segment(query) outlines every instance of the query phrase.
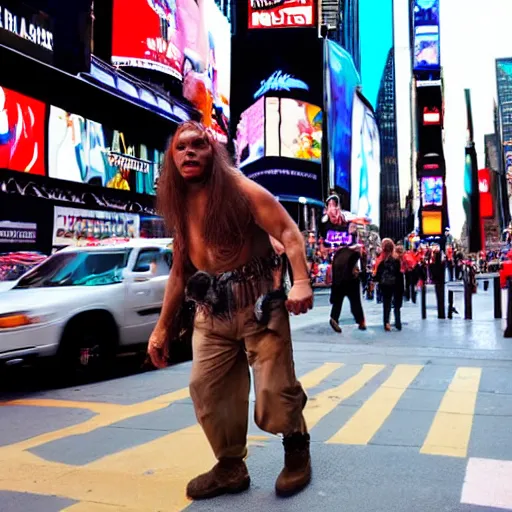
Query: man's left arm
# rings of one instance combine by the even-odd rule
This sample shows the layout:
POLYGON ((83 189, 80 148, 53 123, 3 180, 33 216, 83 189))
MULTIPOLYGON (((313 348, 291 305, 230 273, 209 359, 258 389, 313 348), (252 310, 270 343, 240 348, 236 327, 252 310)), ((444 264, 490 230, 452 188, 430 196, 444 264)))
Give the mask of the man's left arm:
POLYGON ((307 263, 304 238, 297 225, 278 201, 265 189, 248 178, 241 178, 243 190, 249 200, 256 223, 271 236, 283 245, 291 266, 294 278, 294 283, 289 293, 287 306, 290 311, 296 314, 305 313, 313 306, 313 294, 310 281, 307 263))

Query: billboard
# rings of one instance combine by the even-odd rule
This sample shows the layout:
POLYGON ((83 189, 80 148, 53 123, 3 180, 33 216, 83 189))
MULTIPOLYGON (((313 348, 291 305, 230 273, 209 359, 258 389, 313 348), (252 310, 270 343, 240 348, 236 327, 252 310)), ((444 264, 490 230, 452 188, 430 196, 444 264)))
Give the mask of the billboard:
POLYGON ((422 177, 420 186, 421 188, 422 207, 428 207, 432 206, 437 207, 441 207, 443 203, 443 178, 440 176, 431 176, 427 177, 422 177))
POLYGON ((316 0, 248 0, 248 25, 249 29, 289 28, 314 27, 316 22, 316 0))
POLYGON ((491 174, 489 169, 485 168, 478 171, 479 192, 480 200, 480 215, 482 219, 492 218, 494 217, 494 213, 493 196, 491 190, 491 174))
POLYGON ((220 140, 226 143, 230 112, 231 38, 230 24, 219 9, 214 0, 132 0, 128 9, 125 0, 114 0, 113 8, 112 63, 116 66, 136 67, 160 72, 182 82, 183 94, 203 115, 203 123, 220 140))
POLYGON ((62 207, 55 206, 54 211, 53 240, 53 246, 83 245, 92 241, 110 239, 121 239, 138 238, 140 235, 140 217, 135 214, 90 210, 62 207))
POLYGON ((13 222, 6 220, 0 220, 0 244, 35 244, 37 236, 37 223, 19 222, 13 222))
POLYGON ((49 118, 48 163, 49 177, 74 182, 154 195, 155 191, 155 182, 158 177, 158 171, 163 154, 155 150, 149 150, 144 144, 136 144, 126 139, 123 133, 108 128, 99 123, 51 105, 49 118))
POLYGON ((45 137, 46 105, 40 101, 7 88, 0 86, 0 168, 32 174, 45 175, 45 137))
POLYGON ((350 55, 339 44, 326 39, 326 60, 325 64, 326 82, 327 135, 329 161, 329 175, 331 187, 350 191, 351 161, 351 150, 352 118, 353 104, 355 91, 360 82, 359 77, 350 55))
POLYGON ((380 155, 380 138, 376 120, 373 112, 356 93, 354 97, 352 124, 351 176, 350 190, 351 194, 351 212, 358 217, 370 219, 371 223, 378 226, 380 222, 380 176, 381 172, 380 155))
POLYGON ((236 143, 240 168, 265 157, 280 157, 307 160, 321 164, 322 132, 322 110, 319 106, 290 98, 262 97, 248 109, 243 112, 238 126, 236 143))
POLYGON ((50 17, 38 10, 23 3, 18 0, 0 0, 0 43, 13 48, 30 55, 38 59, 51 63, 53 54, 54 45, 53 22, 50 17))
POLYGON ((414 64, 413 66, 415 70, 428 69, 436 69, 440 67, 439 11, 439 0, 414 0, 413 15, 414 37, 414 64))
POLYGON ((237 166, 241 168, 265 156, 265 98, 261 97, 252 105, 241 114, 240 121, 237 128, 236 140, 237 156, 237 166))

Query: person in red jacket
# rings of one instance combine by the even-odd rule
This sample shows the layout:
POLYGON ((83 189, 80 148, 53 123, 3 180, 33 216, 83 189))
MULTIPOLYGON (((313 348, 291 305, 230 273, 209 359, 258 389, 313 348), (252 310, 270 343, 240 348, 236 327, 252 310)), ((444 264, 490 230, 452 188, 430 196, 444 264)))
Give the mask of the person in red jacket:
POLYGON ((506 288, 508 279, 512 279, 512 249, 506 254, 506 259, 502 262, 499 274, 500 274, 500 284, 501 288, 506 288))

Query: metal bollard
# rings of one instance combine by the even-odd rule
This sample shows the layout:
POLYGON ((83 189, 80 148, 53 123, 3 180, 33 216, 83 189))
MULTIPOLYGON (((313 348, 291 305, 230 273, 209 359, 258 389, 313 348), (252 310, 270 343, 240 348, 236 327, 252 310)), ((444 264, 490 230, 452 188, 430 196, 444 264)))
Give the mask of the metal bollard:
POLYGON ((424 282, 421 289, 421 311, 422 319, 426 319, 427 317, 426 304, 426 285, 424 282))
POLYGON ((436 285, 436 290, 437 300, 439 301, 438 308, 438 318, 440 319, 444 319, 446 318, 445 313, 446 309, 445 298, 445 283, 441 283, 443 284, 436 285))
POLYGON ((464 282, 464 299, 465 319, 468 320, 472 320, 472 295, 473 295, 470 283, 465 279, 464 282))
POLYGON ((448 293, 448 319, 453 319, 454 299, 454 294, 453 290, 449 290, 448 293))
POLYGON ((508 283, 508 294, 507 311, 506 328, 504 334, 504 338, 512 338, 512 282, 509 278, 508 283))
POLYGON ((494 319, 502 319, 502 304, 501 295, 500 278, 495 276, 493 280, 494 300, 494 319))

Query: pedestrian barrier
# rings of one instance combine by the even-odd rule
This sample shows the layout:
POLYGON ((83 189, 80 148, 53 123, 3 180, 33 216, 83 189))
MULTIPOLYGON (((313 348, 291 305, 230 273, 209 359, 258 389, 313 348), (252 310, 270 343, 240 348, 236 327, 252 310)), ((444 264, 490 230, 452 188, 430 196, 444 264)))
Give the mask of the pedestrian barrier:
POLYGON ((448 319, 453 319, 454 299, 454 292, 453 290, 449 290, 448 293, 448 319))

